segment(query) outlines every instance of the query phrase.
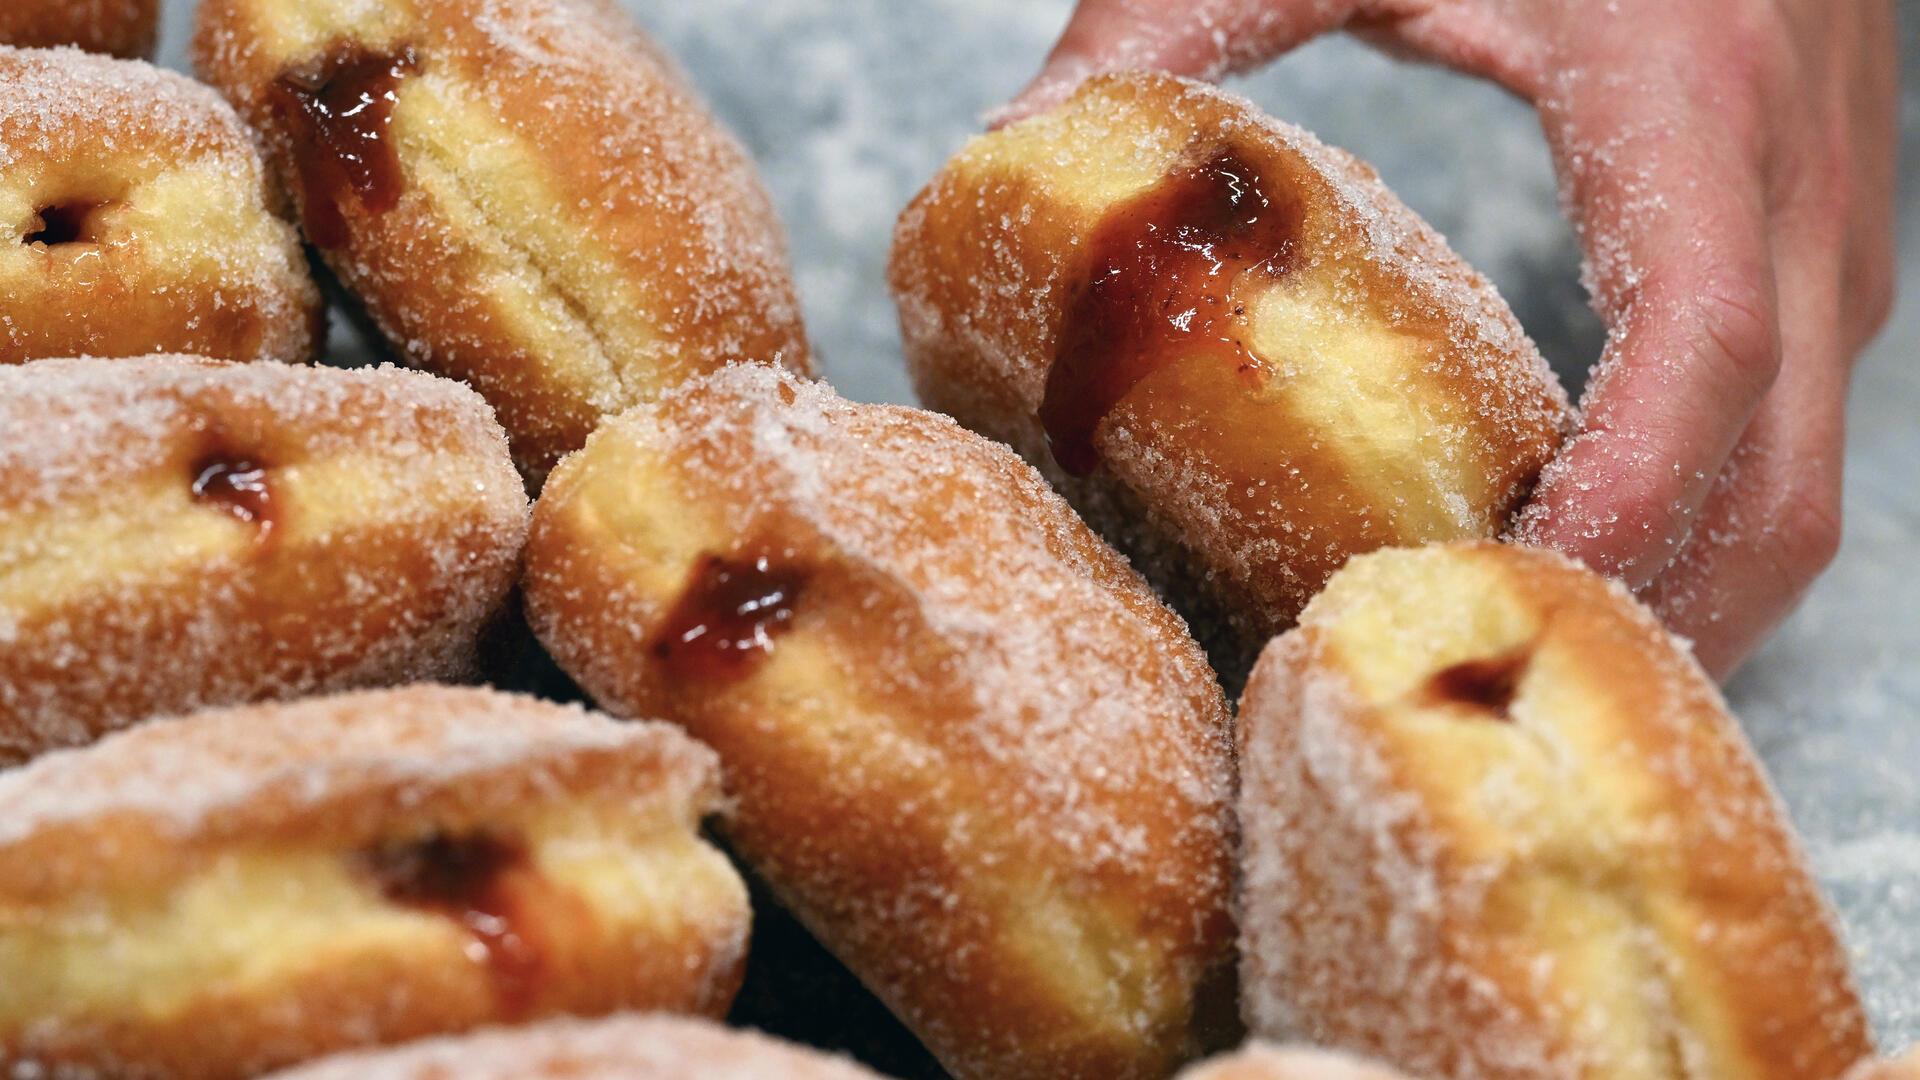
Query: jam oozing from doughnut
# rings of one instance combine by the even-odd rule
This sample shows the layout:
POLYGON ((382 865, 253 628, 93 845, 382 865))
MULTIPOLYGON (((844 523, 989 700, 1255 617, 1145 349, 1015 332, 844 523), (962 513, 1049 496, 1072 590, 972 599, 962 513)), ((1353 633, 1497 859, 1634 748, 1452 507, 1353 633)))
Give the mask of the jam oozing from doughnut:
POLYGON ((1511 721, 1511 707, 1531 658, 1531 647, 1523 647, 1496 656, 1465 661, 1441 670, 1429 679, 1425 687, 1425 697, 1432 704, 1462 705, 1493 718, 1511 721))
POLYGON ((308 240, 320 248, 340 247, 349 239, 340 201, 351 194, 368 213, 381 214, 395 207, 404 189, 404 174, 389 133, 400 82, 418 67, 418 59, 410 47, 391 54, 369 52, 351 44, 338 47, 316 64, 284 72, 273 86, 274 101, 292 127, 292 142, 304 197, 303 224, 308 240))
POLYGON ((482 831, 464 834, 436 832, 415 840, 384 845, 363 852, 361 861, 384 897, 394 903, 429 911, 453 920, 472 936, 476 948, 469 954, 487 966, 501 1010, 510 1016, 523 1016, 536 998, 547 963, 538 942, 525 928, 525 916, 510 884, 515 876, 531 873, 526 849, 517 841, 482 831))
POLYGON ((71 201, 42 207, 36 212, 40 222, 39 228, 28 232, 23 238, 23 242, 51 247, 71 243, 91 243, 98 239, 94 226, 94 215, 106 204, 90 201, 71 201))
POLYGON ((771 555, 761 554, 743 558, 709 553, 697 560, 681 593, 648 647, 653 655, 670 673, 691 680, 710 682, 733 680, 748 674, 772 653, 775 636, 789 628, 804 584, 804 574, 794 568, 779 565, 771 555))
POLYGON ((218 453, 201 456, 190 466, 192 495, 197 500, 211 504, 243 522, 255 525, 262 541, 269 536, 277 523, 275 500, 265 467, 245 458, 218 453))
POLYGON ((1296 200, 1267 191, 1258 172, 1232 149, 1221 149, 1107 213, 1089 242, 1091 273, 1069 301, 1039 413, 1055 461, 1072 476, 1088 475, 1100 461, 1092 440, 1101 421, 1143 379, 1163 365, 1201 361, 1227 364, 1258 385, 1263 368, 1241 339, 1244 308, 1238 286, 1249 276, 1275 278, 1291 269, 1303 215, 1296 200))

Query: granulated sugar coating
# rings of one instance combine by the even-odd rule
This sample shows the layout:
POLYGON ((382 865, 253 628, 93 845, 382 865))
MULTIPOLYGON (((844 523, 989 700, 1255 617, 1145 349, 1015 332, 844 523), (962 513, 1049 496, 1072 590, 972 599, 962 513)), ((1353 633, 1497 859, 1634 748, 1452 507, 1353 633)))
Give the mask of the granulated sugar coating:
POLYGON ((348 371, 162 357, 113 360, 48 360, 0 369, 0 627, 0 759, 18 760, 53 746, 76 744, 151 713, 470 673, 478 630, 504 600, 526 532, 526 496, 507 456, 504 436, 480 397, 459 384, 389 367, 348 371))
POLYGON ((1264 638, 1283 628, 1345 558, 1376 547, 1499 534, 1572 423, 1564 391, 1489 283, 1467 266, 1361 162, 1211 86, 1163 76, 1130 73, 1092 79, 1061 109, 971 142, 909 207, 897 228, 891 272, 908 357, 922 399, 979 431, 1007 440, 1037 464, 1213 638, 1239 637, 1214 652, 1230 681, 1264 638), (1084 453, 1055 419, 1064 410, 1092 436, 1084 453), (1231 181, 1192 202, 1196 169, 1231 181), (1152 248, 1173 233, 1181 265, 1152 248), (1259 250, 1236 252, 1257 229, 1271 233, 1259 250), (1223 615, 1238 635, 1216 634, 1210 622, 1223 615))
POLYGON ((423 685, 394 689, 351 692, 287 703, 237 707, 148 721, 85 748, 57 751, 19 768, 0 772, 0 803, 9 809, 0 825, 0 892, 22 894, 100 870, 83 845, 70 866, 28 867, 25 856, 44 852, 48 839, 109 841, 114 846, 93 854, 166 860, 168 845, 231 840, 249 829, 270 830, 310 818, 319 809, 370 797, 403 805, 466 786, 484 791, 489 777, 513 774, 520 789, 565 789, 591 758, 623 759, 629 772, 658 773, 659 789, 712 811, 719 803, 714 754, 665 724, 622 722, 580 708, 482 689, 423 685))
POLYGON ((345 1055, 274 1075, 276 1080, 693 1080, 878 1080, 876 1075, 846 1059, 825 1055, 749 1031, 729 1029, 701 1020, 656 1015, 619 1017, 598 1021, 564 1020, 425 1041, 392 1050, 345 1055))
POLYGON ((293 227, 276 215, 282 199, 270 186, 254 138, 229 106, 207 87, 142 62, 114 60, 69 49, 0 50, 0 364, 52 356, 114 356, 176 351, 240 360, 306 360, 317 348, 321 308, 293 227))
POLYGON ((1156 1076, 1209 1040, 1218 1004, 1206 996, 1225 959, 1229 766, 1220 690, 1179 621, 1013 452, 921 410, 856 404, 768 367, 729 367, 610 422, 552 476, 539 504, 527 559, 529 621, 563 666, 609 709, 676 720, 719 750, 739 808, 725 819, 728 835, 789 906, 960 1076, 1156 1076), (763 583, 751 607, 781 612, 738 640, 752 662, 675 676, 677 638, 661 638, 717 560, 763 583))
POLYGON ((1378 1056, 1414 1074, 1498 1078, 1837 1077, 1872 1051, 1845 950, 1773 789, 1710 681, 1656 620, 1620 587, 1551 552, 1482 543, 1378 553, 1353 560, 1260 660, 1242 705, 1242 935, 1244 1014, 1256 1035, 1298 1037, 1378 1056))
POLYGON ((272 3, 216 0, 200 8, 196 66, 264 133, 274 162, 301 206, 308 236, 394 346, 411 362, 471 383, 497 407, 522 467, 535 479, 582 442, 599 418, 645 399, 689 375, 733 361, 764 361, 811 369, 780 227, 746 155, 690 91, 675 66, 613 5, 586 0, 418 0, 410 3, 330 5, 290 18, 272 3), (373 111, 333 108, 326 99, 332 80, 367 80, 373 111), (328 150, 343 143, 364 148, 366 176, 328 150))

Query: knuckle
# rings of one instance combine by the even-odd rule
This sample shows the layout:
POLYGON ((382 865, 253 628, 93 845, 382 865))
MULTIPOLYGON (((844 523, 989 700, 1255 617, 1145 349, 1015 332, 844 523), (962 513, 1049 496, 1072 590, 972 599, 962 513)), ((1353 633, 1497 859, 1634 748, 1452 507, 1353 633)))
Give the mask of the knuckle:
POLYGON ((1744 381, 1755 396, 1770 387, 1781 365, 1778 327, 1769 290, 1751 278, 1722 275, 1706 282, 1695 299, 1703 348, 1727 369, 1729 376, 1744 381))
POLYGON ((1802 582, 1809 580, 1827 568, 1838 554, 1843 536, 1841 512, 1838 496, 1807 482, 1797 481, 1784 492, 1775 518, 1774 533, 1775 558, 1781 572, 1789 581, 1802 582))

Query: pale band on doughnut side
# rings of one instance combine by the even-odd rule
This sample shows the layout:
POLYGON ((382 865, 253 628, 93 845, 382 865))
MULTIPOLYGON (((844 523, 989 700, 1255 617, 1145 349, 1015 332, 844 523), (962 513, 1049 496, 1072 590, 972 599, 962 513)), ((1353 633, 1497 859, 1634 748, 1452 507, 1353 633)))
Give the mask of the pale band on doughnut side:
POLYGON ((129 59, 150 57, 157 41, 159 0, 9 0, 0 7, 0 45, 27 47, 70 46, 129 59))
POLYGON ((559 1020, 428 1040, 388 1050, 354 1052, 275 1074, 273 1080, 782 1080, 881 1080, 855 1063, 752 1032, 687 1017, 653 1014, 617 1016, 595 1021, 559 1020))
POLYGON ((527 523, 527 499, 498 425, 479 395, 453 382, 394 368, 347 370, 162 358, 44 360, 0 369, 0 598, 0 762, 17 761, 52 747, 78 744, 146 715, 320 691, 472 674, 477 636, 510 588, 527 523))
POLYGON ((1162 1077, 1231 1027, 1227 720, 1217 684, 1176 615, 1012 452, 919 409, 854 404, 769 367, 742 364, 699 379, 611 421, 554 473, 536 507, 526 582, 529 621, 556 658, 605 708, 677 721, 720 753, 734 805, 721 830, 801 920, 904 1020, 952 1073, 964 1078, 1162 1077))
POLYGON ((1478 541, 1356 557, 1261 658, 1240 707, 1243 1011, 1255 1035, 1297 1037, 1378 1057, 1421 1076, 1504 1080, 1827 1080, 1873 1052, 1843 943, 1767 777, 1715 687, 1687 650, 1621 588, 1555 553, 1478 541))
POLYGON ((1096 76, 1059 109, 971 141, 906 209, 897 228, 889 271, 913 378, 924 403, 1019 449, 1186 611, 1211 645, 1218 617, 1238 631, 1235 668, 1292 618, 1348 556, 1378 547, 1501 533, 1570 421, 1566 396, 1501 298, 1360 161, 1214 87, 1154 73, 1096 76))
POLYGON ((1846 1076, 1848 1080, 1920 1080, 1920 1046, 1915 1046, 1897 1059, 1887 1059, 1865 1062, 1846 1076))
POLYGON ((0 778, 0 1072, 16 1076, 236 1079, 337 1050, 549 1015, 653 1008, 721 1015, 739 986, 749 915, 744 885, 725 858, 699 838, 699 820, 720 804, 715 756, 668 725, 616 721, 583 710, 485 690, 419 686, 154 720, 82 749, 54 752, 0 778))
POLYGON ((585 438, 599 420, 698 372, 737 360, 772 361, 806 372, 810 362, 780 226, 743 147, 713 119, 677 69, 616 5, 600 0, 209 0, 201 5, 194 49, 197 70, 259 128, 308 225, 308 237, 406 360, 473 384, 498 410, 521 466, 536 479, 585 438), (330 174, 328 131, 369 169, 310 190, 309 179, 330 174), (318 122, 310 114, 332 102, 336 119, 318 122), (356 113, 350 103, 363 95, 374 104, 356 113), (316 235, 316 222, 339 235, 316 235))
POLYGON ((277 215, 285 200, 270 180, 253 135, 220 95, 182 75, 138 61, 117 60, 68 49, 0 49, 0 364, 63 356, 123 356, 180 351, 222 359, 304 361, 314 356, 322 330, 322 307, 293 225, 277 215))
POLYGON ((1403 1075, 1390 1069, 1337 1052, 1315 1048, 1254 1042, 1233 1053, 1220 1056, 1189 1067, 1178 1075, 1177 1080, 1408 1080, 1403 1075))

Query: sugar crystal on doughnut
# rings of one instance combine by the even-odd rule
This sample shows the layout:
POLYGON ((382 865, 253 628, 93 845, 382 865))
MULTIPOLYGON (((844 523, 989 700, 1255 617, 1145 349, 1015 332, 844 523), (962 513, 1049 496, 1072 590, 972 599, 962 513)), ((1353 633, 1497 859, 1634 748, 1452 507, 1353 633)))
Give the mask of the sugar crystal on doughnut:
POLYGON ((282 199, 269 180, 252 134, 219 95, 185 77, 141 62, 116 60, 67 49, 0 49, 0 363, 74 355, 120 356, 180 351, 234 360, 306 360, 314 353, 320 329, 321 306, 293 227, 277 215, 282 199))
POLYGON ((390 367, 349 371, 164 358, 45 360, 0 370, 0 557, 0 756, 16 760, 52 746, 72 745, 153 712, 470 672, 479 626, 498 609, 513 573, 526 522, 526 499, 490 410, 472 391, 451 382, 390 367))
POLYGON ((581 709, 477 689, 417 686, 159 719, 0 774, 0 913, 0 1060, 22 1075, 239 1078, 336 1050, 563 1013, 594 1015, 627 1008, 722 1014, 740 980, 749 917, 744 885, 723 856, 699 839, 699 820, 720 805, 714 754, 665 724, 620 722, 581 709))

